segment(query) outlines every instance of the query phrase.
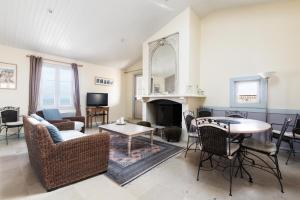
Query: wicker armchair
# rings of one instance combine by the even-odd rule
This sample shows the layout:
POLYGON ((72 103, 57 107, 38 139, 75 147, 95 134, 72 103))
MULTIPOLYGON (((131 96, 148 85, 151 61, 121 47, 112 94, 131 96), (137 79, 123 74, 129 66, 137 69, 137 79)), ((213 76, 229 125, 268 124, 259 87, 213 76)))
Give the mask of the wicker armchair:
MULTIPOLYGON (((51 123, 56 126, 57 123, 65 122, 67 121, 71 121, 74 125, 74 123, 72 122, 77 121, 81 122, 85 124, 85 122, 85 117, 83 116, 76 116, 74 117, 64 117, 63 120, 47 120, 51 123)), ((43 111, 37 111, 36 114, 43 118, 44 118, 43 111)), ((82 132, 84 133, 85 131, 85 125, 84 126, 81 131, 82 132)))
MULTIPOLYGON (((23 117, 25 136, 30 162, 42 184, 46 189, 48 191, 55 189, 107 171, 109 155, 109 148, 110 140, 109 135, 104 133, 91 135, 78 138, 55 144, 52 139, 46 127, 42 125, 32 123, 31 118, 26 116, 23 117)), ((66 130, 69 125, 66 125, 69 123, 61 124, 60 128, 66 130)))

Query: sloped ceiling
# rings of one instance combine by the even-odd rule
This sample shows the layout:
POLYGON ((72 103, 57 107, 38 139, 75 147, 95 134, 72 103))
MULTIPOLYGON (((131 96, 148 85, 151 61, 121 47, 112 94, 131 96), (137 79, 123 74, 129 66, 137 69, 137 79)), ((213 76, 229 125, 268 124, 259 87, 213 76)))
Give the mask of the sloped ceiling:
POLYGON ((188 6, 192 6, 199 16, 203 16, 212 11, 219 9, 237 6, 274 1, 275 0, 0 0, 0 43, 5 45, 32 50, 89 62, 101 65, 123 68, 141 59, 142 53, 142 42, 158 30, 164 25, 188 6))

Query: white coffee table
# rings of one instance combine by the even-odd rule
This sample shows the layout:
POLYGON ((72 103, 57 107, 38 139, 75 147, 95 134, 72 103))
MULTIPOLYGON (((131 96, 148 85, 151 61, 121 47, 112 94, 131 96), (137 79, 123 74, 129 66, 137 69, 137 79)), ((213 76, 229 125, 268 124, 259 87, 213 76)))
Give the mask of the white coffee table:
POLYGON ((123 135, 128 137, 128 155, 131 155, 131 145, 132 137, 133 137, 145 134, 146 133, 150 133, 150 137, 151 145, 153 145, 153 138, 154 128, 151 128, 138 125, 129 123, 127 123, 124 125, 118 125, 114 123, 115 124, 108 124, 97 126, 99 127, 99 131, 100 133, 104 130, 109 132, 118 134, 123 135))

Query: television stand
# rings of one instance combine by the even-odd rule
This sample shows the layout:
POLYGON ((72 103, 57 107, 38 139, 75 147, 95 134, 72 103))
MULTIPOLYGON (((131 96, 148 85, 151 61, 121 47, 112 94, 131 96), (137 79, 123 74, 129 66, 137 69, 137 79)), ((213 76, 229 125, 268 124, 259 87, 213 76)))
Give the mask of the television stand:
POLYGON ((98 106, 100 107, 92 106, 87 106, 86 109, 86 127, 89 128, 89 127, 92 128, 93 122, 93 117, 95 120, 96 125, 99 121, 97 121, 99 118, 100 116, 100 119, 102 115, 102 124, 108 124, 109 122, 109 107, 107 106, 98 106), (106 121, 105 119, 106 117, 106 121))

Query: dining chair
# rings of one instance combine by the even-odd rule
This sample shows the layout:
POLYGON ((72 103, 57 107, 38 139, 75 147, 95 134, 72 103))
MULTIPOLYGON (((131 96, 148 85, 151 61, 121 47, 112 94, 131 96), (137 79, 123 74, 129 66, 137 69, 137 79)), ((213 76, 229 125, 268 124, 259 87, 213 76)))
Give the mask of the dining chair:
POLYGON ((244 140, 242 144, 242 148, 247 150, 247 154, 249 154, 260 160, 264 165, 255 164, 254 167, 262 169, 272 174, 276 177, 279 182, 282 194, 283 192, 283 188, 281 180, 282 178, 281 172, 279 167, 278 158, 279 157, 277 157, 282 140, 282 139, 291 121, 291 119, 286 118, 284 121, 280 134, 276 143, 271 142, 267 143, 251 138, 244 140), (251 151, 267 156, 272 162, 275 166, 272 166, 266 161, 258 155, 254 153, 251 152, 251 151))
MULTIPOLYGON (((236 111, 225 111, 225 117, 238 118, 243 119, 247 119, 248 117, 248 112, 236 111)), ((240 142, 238 143, 242 142, 243 139, 246 138, 252 137, 252 134, 250 133, 248 134, 236 134, 235 139, 236 137, 235 141, 240 142)))
POLYGON ((197 118, 206 117, 212 117, 213 113, 213 109, 205 108, 206 107, 201 107, 197 109, 197 118))
POLYGON ((183 114, 184 119, 187 130, 188 136, 187 144, 186 148, 185 157, 187 156, 187 152, 190 150, 194 150, 195 152, 200 148, 197 148, 199 144, 199 139, 197 131, 195 126, 192 126, 192 120, 194 120, 195 119, 194 114, 194 112, 190 111, 184 111, 183 114), (194 142, 190 143, 191 138, 192 139, 194 139, 194 142), (193 149, 190 148, 195 144, 195 148, 193 149))
POLYGON ((0 132, 1 134, 2 130, 5 130, 5 136, 7 146, 8 144, 8 130, 12 128, 17 128, 18 139, 19 137, 20 139, 20 130, 21 130, 23 126, 23 122, 19 120, 20 116, 19 115, 19 107, 15 107, 7 106, 0 109, 0 119, 1 117, 0 124, 0 132))
POLYGON ((243 118, 247 119, 248 117, 248 112, 236 111, 225 111, 225 115, 226 117, 239 118, 243 118))
POLYGON ((201 143, 201 150, 197 176, 197 181, 199 181, 199 175, 203 162, 207 160, 211 157, 215 155, 216 156, 222 157, 229 160, 230 180, 230 188, 229 195, 232 196, 232 185, 233 167, 234 169, 233 162, 234 158, 236 157, 238 153, 240 148, 240 144, 233 143, 230 133, 230 124, 224 124, 219 122, 212 119, 197 119, 197 127, 201 143), (208 158, 204 158, 204 153, 208 153, 208 158))
MULTIPOLYGON (((292 153, 293 153, 294 157, 295 157, 294 141, 295 142, 299 142, 300 140, 300 116, 298 113, 295 118, 294 123, 292 126, 292 130, 290 133, 289 131, 285 132, 284 137, 283 135, 282 141, 288 143, 289 145, 290 151, 289 149, 289 154, 287 159, 286 164, 287 165, 292 153)), ((274 129, 272 132, 271 140, 276 139, 278 139, 280 135, 280 131, 274 129)), ((273 123, 272 126, 279 125, 279 126, 281 125, 282 127, 282 124, 279 124, 273 123)))

